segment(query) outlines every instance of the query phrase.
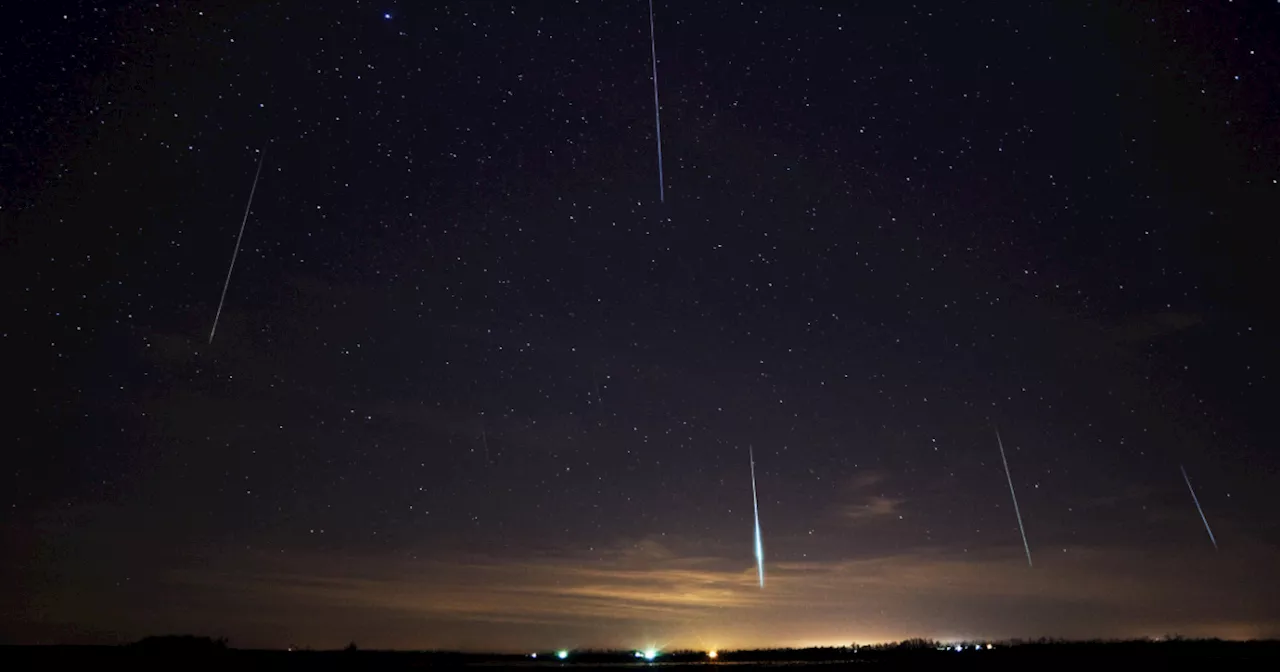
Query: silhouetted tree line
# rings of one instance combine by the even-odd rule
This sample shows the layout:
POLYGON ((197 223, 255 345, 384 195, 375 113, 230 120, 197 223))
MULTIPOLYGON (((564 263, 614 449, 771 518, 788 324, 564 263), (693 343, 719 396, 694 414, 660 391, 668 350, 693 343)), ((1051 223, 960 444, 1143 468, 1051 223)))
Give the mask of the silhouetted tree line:
POLYGON ((180 653, 189 653, 196 654, 200 653, 221 652, 228 649, 228 640, 224 637, 215 639, 209 637, 190 635, 164 635, 147 637, 130 645, 133 649, 151 652, 180 653))
MULTIPOLYGON (((439 651, 378 651, 358 648, 354 642, 339 651, 231 649, 226 639, 187 635, 152 636, 129 645, 113 647, 48 646, 42 647, 0 647, 0 669, 73 669, 78 666, 107 665, 128 669, 239 670, 367 670, 452 669, 468 664, 487 663, 500 669, 505 665, 566 666, 614 663, 643 663, 633 650, 573 650, 563 662, 552 651, 540 652, 536 661, 527 654, 468 654, 439 651)), ((983 642, 964 643, 963 651, 954 651, 955 643, 942 643, 920 637, 887 644, 759 650, 718 651, 714 662, 739 663, 792 663, 877 662, 912 669, 922 664, 997 669, 1063 669, 1064 665, 1106 664, 1112 666, 1158 669, 1186 668, 1189 663, 1218 670, 1224 662, 1280 660, 1280 641, 1231 642, 1214 639, 1187 639, 1174 635, 1153 640, 1121 641, 1068 641, 1046 638, 998 643, 989 651, 983 642)), ((712 663, 705 651, 660 651, 656 663, 712 663)), ((742 665, 732 668, 744 672, 742 665)))

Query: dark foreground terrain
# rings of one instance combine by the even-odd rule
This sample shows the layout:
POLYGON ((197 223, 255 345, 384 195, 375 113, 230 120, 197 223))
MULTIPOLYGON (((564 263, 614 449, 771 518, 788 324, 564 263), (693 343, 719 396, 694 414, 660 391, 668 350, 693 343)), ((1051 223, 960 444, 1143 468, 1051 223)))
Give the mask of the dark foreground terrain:
POLYGON ((758 669, 947 669, 1002 670, 1067 669, 1089 671, 1090 664, 1116 670, 1177 669, 1280 669, 1280 641, 1228 642, 1216 640, 1179 640, 1155 642, 1046 642, 1000 645, 990 649, 968 646, 962 651, 930 645, 721 652, 713 661, 703 652, 666 652, 650 663, 636 658, 634 652, 573 652, 562 662, 550 651, 538 657, 425 652, 345 650, 341 651, 280 651, 232 649, 219 642, 166 641, 162 638, 124 646, 0 646, 0 670, 62 669, 179 670, 410 670, 471 668, 479 670, 537 670, 555 668, 572 670, 656 668, 664 671, 727 668, 740 672, 758 669))

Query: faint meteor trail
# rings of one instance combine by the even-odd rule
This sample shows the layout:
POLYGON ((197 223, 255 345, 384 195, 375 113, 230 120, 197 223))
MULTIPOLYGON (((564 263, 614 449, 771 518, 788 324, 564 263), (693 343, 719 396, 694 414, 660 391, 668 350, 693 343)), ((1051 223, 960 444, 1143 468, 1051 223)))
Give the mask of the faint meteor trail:
POLYGON ((659 181, 660 202, 665 203, 662 150, 658 90, 658 82, 656 64, 656 41, 654 27, 653 0, 649 0, 649 14, 651 33, 651 46, 652 68, 655 108, 655 123, 657 146, 659 181))
POLYGON ((1191 494, 1194 503, 1199 513, 1206 530, 1215 550, 1219 550, 1215 538, 1211 530, 1194 489, 1191 484, 1185 468, 1180 464, 1180 469, 1191 494))
POLYGON ((264 146, 260 154, 260 158, 255 175, 237 239, 222 292, 209 338, 209 345, 213 341, 220 315, 225 299, 247 221, 265 157, 266 147, 264 146))
POLYGON ((597 407, 603 408, 603 401, 601 396, 595 369, 593 366, 592 371, 592 378, 593 386, 595 390, 597 407))
POLYGON ((996 429, 996 434, 1002 460, 1009 486, 1014 507, 1028 562, 1029 567, 1033 567, 1033 565, 1025 530, 1018 505, 1010 472, 1002 442, 998 429, 996 429))
POLYGON ((754 534, 755 553, 757 565, 760 589, 764 587, 763 550, 760 525, 759 521, 758 502, 756 490, 756 485, 754 473, 754 464, 753 449, 749 445, 749 451, 753 497, 754 521, 755 521, 754 534))

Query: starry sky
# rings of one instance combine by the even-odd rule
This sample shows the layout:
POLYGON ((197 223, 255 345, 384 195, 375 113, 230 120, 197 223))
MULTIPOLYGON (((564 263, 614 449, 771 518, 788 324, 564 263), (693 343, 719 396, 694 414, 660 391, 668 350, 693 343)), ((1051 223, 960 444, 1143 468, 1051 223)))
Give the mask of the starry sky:
POLYGON ((1280 6, 1272 2, 655 2, 654 9, 665 197, 660 203, 648 7, 644 1, 482 2, 53 2, 26 5, 0 28, 0 297, 6 451, 0 478, 0 640, 11 643, 124 641, 170 631, 229 637, 236 646, 384 647, 516 651, 567 647, 762 647, 962 637, 1280 636, 1280 464, 1269 419, 1276 399, 1274 277, 1280 145, 1280 6), (754 452, 767 585, 756 584, 749 452, 754 452), (259 161, 263 166, 215 336, 208 339, 259 161), (1010 494, 1012 481, 1034 566, 1029 568, 1010 494), (1212 544, 1179 467, 1184 466, 1218 545, 1212 544))

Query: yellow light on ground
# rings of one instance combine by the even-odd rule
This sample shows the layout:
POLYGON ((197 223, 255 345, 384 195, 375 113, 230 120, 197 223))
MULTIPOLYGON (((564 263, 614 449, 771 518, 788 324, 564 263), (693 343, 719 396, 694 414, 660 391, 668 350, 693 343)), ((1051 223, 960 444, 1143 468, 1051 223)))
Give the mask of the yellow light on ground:
POLYGON ((717 659, 718 655, 717 651, 713 650, 707 652, 707 654, 708 658, 713 659, 717 659))

